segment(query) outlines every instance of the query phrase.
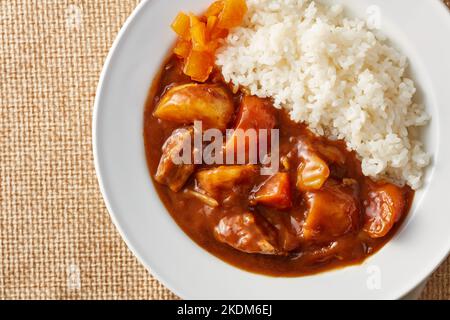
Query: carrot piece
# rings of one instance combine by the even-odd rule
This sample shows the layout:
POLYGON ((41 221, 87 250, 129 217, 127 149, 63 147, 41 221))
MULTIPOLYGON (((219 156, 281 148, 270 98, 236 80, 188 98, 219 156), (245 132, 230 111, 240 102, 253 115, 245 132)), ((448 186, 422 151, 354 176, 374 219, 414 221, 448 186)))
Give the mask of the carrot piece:
POLYGON ((191 42, 189 41, 182 40, 178 41, 173 51, 176 55, 182 58, 186 58, 189 56, 191 49, 191 42))
POLYGON ((230 29, 239 26, 242 22, 245 15, 248 9, 245 0, 224 0, 224 6, 219 16, 219 20, 218 27, 225 29, 230 29))
POLYGON ((266 129, 268 135, 267 143, 269 148, 270 138, 270 130, 276 127, 277 121, 274 109, 270 100, 261 98, 254 96, 244 96, 241 102, 235 121, 235 132, 227 139, 226 146, 226 152, 229 153, 233 152, 238 157, 245 153, 245 157, 246 161, 251 155, 251 146, 250 144, 256 141, 251 141, 245 134, 248 131, 256 130, 257 134, 256 146, 259 153, 259 129, 266 129), (240 140, 240 135, 244 132, 244 141, 240 140), (245 146, 241 144, 245 142, 245 146))
POLYGON ((205 82, 208 78, 213 68, 214 60, 208 52, 192 50, 185 62, 184 70, 183 71, 186 75, 190 76, 192 80, 201 82, 205 82))
POLYGON ((291 193, 290 185, 289 174, 285 172, 280 172, 270 177, 268 180, 267 180, 260 186, 258 191, 254 194, 254 202, 281 210, 290 208, 292 206, 291 193))
POLYGON ((403 213, 406 206, 406 203, 403 189, 391 183, 387 183, 382 185, 377 186, 371 190, 368 195, 367 204, 365 212, 365 221, 363 230, 368 233, 371 238, 378 238, 386 236, 393 227, 395 223, 399 221, 403 213))
POLYGON ((210 5, 205 14, 206 17, 217 16, 220 14, 224 7, 224 1, 222 0, 218 0, 220 1, 216 1, 210 5))
POLYGON ((182 12, 180 12, 177 16, 173 22, 171 26, 174 31, 183 39, 185 40, 189 40, 190 38, 190 17, 182 12))

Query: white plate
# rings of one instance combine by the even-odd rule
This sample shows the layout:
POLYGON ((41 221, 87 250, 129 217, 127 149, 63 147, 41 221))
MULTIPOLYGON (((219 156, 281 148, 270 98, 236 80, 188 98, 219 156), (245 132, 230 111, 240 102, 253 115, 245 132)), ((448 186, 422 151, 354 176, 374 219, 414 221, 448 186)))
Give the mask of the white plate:
POLYGON ((143 110, 149 87, 175 37, 168 26, 179 11, 202 12, 212 0, 182 0, 176 1, 154 0, 142 2, 125 24, 111 49, 102 73, 97 93, 93 122, 93 139, 96 171, 107 207, 116 226, 129 247, 150 272, 181 298, 306 299, 355 298, 359 299, 380 298, 395 299, 403 296, 419 284, 443 261, 450 249, 450 169, 450 146, 446 139, 450 137, 450 15, 440 0, 352 0, 342 1, 353 15, 364 17, 369 6, 376 5, 381 11, 383 32, 410 58, 412 74, 420 90, 420 95, 433 119, 425 134, 428 151, 433 154, 433 164, 428 171, 424 188, 417 193, 411 213, 395 237, 379 252, 360 265, 307 277, 291 278, 275 278, 249 273, 228 265, 199 247, 184 234, 164 208, 153 187, 146 164, 143 140, 143 110))

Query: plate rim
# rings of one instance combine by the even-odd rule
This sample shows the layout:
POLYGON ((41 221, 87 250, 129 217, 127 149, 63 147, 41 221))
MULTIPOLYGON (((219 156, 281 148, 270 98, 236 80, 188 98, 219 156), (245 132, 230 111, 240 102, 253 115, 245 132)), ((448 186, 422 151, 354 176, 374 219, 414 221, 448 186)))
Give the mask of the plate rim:
MULTIPOLYGON (((99 113, 102 97, 104 93, 104 85, 113 59, 119 45, 136 18, 149 3, 161 0, 143 0, 137 5, 118 32, 105 60, 99 79, 96 91, 92 120, 92 145, 95 171, 104 202, 108 212, 115 227, 126 244, 128 248, 138 260, 151 274, 155 278, 170 290, 178 296, 182 298, 188 298, 169 280, 163 277, 150 266, 135 247, 127 234, 123 229, 117 218, 117 215, 114 210, 106 188, 104 175, 99 160, 99 150, 98 131, 99 113)), ((446 252, 441 252, 434 255, 439 262, 431 261, 428 263, 434 266, 430 272, 428 267, 420 274, 416 274, 413 281, 409 281, 410 285, 405 285, 407 292, 404 288, 400 288, 395 292, 393 291, 386 299, 395 299, 400 298, 406 295, 437 269, 450 253, 450 243, 448 243, 446 252)), ((441 8, 444 14, 448 9, 442 1, 438 0, 434 0, 441 8)), ((450 15, 448 15, 447 22, 450 29, 450 15)))

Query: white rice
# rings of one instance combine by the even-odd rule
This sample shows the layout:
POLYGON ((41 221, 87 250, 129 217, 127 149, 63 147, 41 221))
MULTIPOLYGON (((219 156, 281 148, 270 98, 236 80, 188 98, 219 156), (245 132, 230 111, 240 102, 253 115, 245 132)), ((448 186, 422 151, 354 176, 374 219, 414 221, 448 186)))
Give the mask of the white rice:
POLYGON ((316 1, 304 0, 246 0, 249 10, 242 26, 233 30, 218 51, 216 63, 221 69, 226 81, 246 88, 254 95, 273 98, 276 107, 289 109, 292 120, 306 123, 313 132, 334 139, 344 139, 349 149, 355 150, 362 161, 362 170, 365 175, 378 179, 385 178, 400 184, 407 184, 414 189, 421 187, 424 168, 429 164, 429 158, 420 142, 413 139, 415 128, 425 125, 429 119, 423 106, 412 102, 416 89, 413 81, 404 75, 408 60, 395 49, 387 45, 383 37, 372 30, 362 20, 346 18, 340 5, 328 7, 316 1))

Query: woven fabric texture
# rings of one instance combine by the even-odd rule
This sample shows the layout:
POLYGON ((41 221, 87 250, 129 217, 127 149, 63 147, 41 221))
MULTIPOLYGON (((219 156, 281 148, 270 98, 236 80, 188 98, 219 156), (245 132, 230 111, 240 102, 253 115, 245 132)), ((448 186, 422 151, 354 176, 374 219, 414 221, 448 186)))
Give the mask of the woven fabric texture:
MULTIPOLYGON (((139 2, 135 0, 0 0, 0 299, 177 299, 174 295, 151 276, 129 251, 112 224, 99 191, 94 169, 91 141, 91 122, 95 92, 102 66, 111 45, 121 26, 139 2)), ((450 299, 450 259, 434 274, 422 295, 423 299, 450 299)))

